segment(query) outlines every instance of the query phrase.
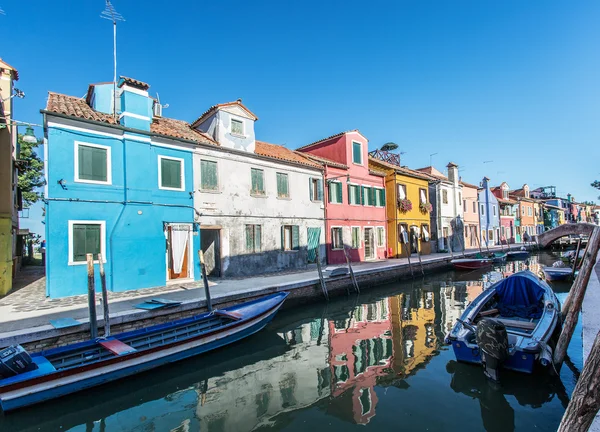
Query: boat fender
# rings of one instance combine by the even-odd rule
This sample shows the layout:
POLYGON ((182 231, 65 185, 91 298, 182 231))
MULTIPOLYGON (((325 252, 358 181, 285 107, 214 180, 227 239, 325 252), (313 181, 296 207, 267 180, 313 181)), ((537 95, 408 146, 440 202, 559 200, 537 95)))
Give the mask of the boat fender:
POLYGON ((547 345, 546 344, 540 354, 540 364, 545 367, 549 366, 552 362, 552 355, 553 357, 552 349, 547 345))
POLYGON ((493 381, 499 381, 499 370, 501 366, 508 357, 509 342, 505 325, 499 321, 491 318, 483 318, 477 325, 476 341, 480 351, 481 359, 485 375, 493 381))
POLYGON ((29 371, 35 368, 35 365, 30 355, 24 348, 19 345, 14 345, 0 350, 0 376, 7 378, 29 371))

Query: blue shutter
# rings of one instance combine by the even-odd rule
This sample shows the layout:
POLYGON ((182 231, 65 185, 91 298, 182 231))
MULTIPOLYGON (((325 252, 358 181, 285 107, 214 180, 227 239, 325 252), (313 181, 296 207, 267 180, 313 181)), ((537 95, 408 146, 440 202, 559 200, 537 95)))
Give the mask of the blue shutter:
POLYGON ((323 182, 321 178, 317 179, 317 200, 319 201, 323 201, 323 182))

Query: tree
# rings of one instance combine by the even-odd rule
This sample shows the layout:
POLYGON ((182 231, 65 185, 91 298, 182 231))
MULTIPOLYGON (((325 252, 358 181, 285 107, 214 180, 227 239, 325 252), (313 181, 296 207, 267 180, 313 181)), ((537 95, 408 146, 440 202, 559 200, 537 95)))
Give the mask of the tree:
POLYGON ((20 147, 19 158, 19 164, 18 187, 21 190, 24 207, 28 207, 39 200, 43 194, 37 190, 45 184, 43 173, 44 166, 43 162, 36 153, 35 150, 41 142, 39 141, 34 144, 26 142, 22 139, 23 135, 19 134, 17 138, 20 147))
MULTIPOLYGON (((597 189, 600 189, 600 181, 596 180, 592 183, 591 182, 591 186, 597 189)), ((600 196, 597 198, 600 199, 600 196)))

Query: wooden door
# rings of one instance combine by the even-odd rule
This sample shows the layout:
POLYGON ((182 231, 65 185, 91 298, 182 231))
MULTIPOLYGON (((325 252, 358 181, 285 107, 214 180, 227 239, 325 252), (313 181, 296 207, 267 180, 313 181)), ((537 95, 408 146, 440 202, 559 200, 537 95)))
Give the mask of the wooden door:
POLYGON ((320 245, 320 238, 321 228, 313 228, 309 227, 307 230, 307 259, 309 263, 316 263, 316 252, 320 245))

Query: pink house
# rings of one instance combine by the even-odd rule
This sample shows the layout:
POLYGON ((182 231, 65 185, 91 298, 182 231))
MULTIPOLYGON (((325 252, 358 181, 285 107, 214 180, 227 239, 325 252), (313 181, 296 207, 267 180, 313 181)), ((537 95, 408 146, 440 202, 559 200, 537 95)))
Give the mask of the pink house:
POLYGON ((357 130, 340 133, 299 148, 298 151, 306 154, 311 159, 324 165, 324 174, 327 187, 324 188, 325 196, 325 221, 328 264, 339 264, 345 262, 343 247, 347 246, 352 261, 386 259, 387 236, 386 231, 387 222, 385 194, 385 174, 370 170, 368 163, 368 140, 357 130))

